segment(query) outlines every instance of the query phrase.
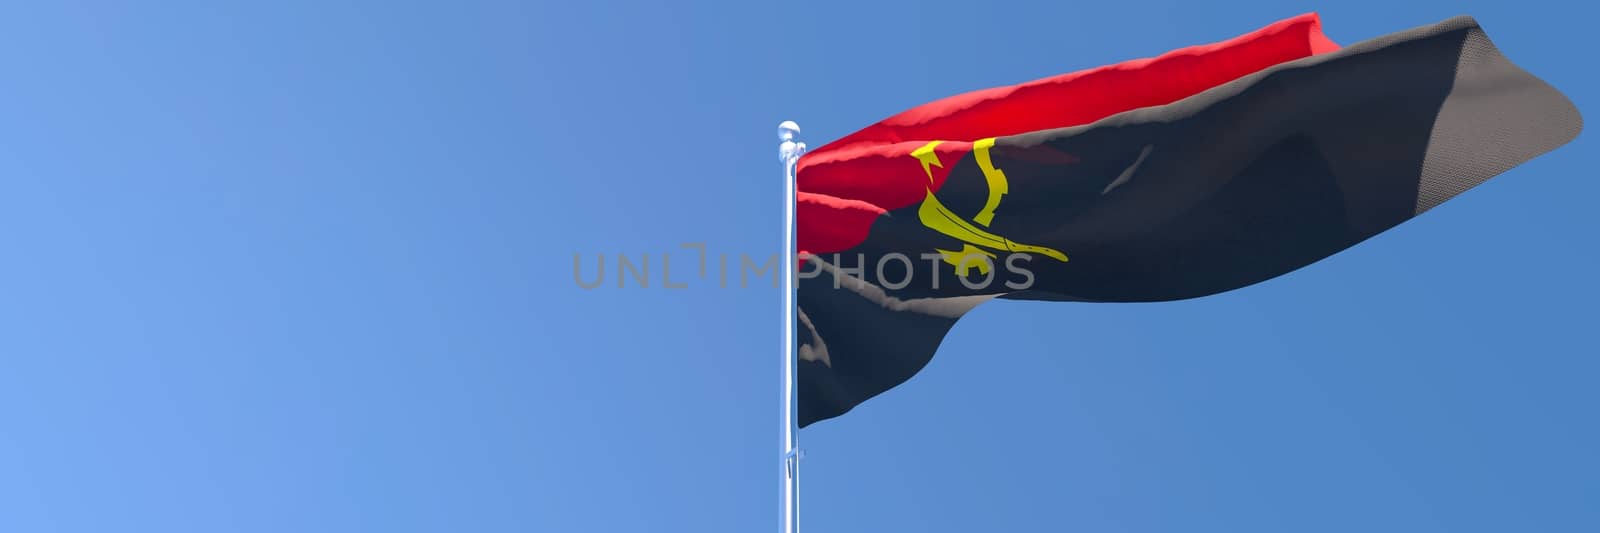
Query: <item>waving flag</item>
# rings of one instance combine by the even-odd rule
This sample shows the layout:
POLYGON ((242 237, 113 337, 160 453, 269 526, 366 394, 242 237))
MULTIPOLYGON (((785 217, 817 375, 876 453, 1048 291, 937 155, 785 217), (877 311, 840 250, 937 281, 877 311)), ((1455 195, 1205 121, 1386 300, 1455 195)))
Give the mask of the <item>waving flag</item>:
POLYGON ((911 377, 927 363, 953 322, 974 306, 994 298, 1096 302, 1143 302, 1199 297, 1249 285, 1301 268, 1399 224, 1510 168, 1572 140, 1582 128, 1579 113, 1562 94, 1505 59, 1471 18, 1462 17, 1341 48, 1325 37, 1313 13, 1286 20, 1229 41, 1177 50, 1157 57, 950 97, 902 112, 803 156, 797 170, 797 246, 803 260, 799 288, 798 412, 801 426, 838 415, 911 377))

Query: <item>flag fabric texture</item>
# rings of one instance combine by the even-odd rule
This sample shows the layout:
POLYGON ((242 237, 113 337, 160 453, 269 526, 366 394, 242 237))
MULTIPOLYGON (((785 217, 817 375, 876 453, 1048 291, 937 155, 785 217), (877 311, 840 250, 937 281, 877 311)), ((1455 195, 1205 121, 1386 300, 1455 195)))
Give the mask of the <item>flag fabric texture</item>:
POLYGON ((836 416, 911 377, 927 364, 954 321, 975 306, 995 298, 1090 302, 1146 302, 1194 298, 1247 286, 1303 267, 1395 226, 1525 161, 1567 143, 1582 129, 1578 111, 1560 92, 1506 60, 1472 18, 1460 17, 1341 48, 1323 35, 1315 13, 1282 21, 1225 42, 1176 50, 1164 55, 946 98, 905 111, 806 154, 797 164, 798 340, 798 414, 801 427, 836 416))

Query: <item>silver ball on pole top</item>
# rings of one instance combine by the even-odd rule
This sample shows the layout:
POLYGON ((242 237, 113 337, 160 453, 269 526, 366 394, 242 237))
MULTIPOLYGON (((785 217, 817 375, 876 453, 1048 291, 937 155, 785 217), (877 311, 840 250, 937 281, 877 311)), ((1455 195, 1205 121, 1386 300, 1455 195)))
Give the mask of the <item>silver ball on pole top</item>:
POLYGON ((793 121, 782 121, 778 127, 778 137, 781 142, 779 150, 781 161, 787 164, 791 164, 801 155, 806 152, 806 144, 797 140, 800 130, 798 124, 793 121))

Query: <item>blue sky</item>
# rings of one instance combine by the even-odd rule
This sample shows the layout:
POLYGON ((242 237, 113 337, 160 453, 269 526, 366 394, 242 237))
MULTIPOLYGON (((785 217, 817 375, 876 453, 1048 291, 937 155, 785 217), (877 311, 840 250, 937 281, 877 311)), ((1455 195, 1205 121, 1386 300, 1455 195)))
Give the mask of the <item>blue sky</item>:
MULTIPOLYGON (((813 147, 925 100, 1227 38, 1304 11, 1321 11, 1330 37, 1345 44, 1462 14, 1475 15, 1506 54, 1589 110, 1599 88, 1584 46, 1595 11, 1569 2, 945 2, 367 3, 277 2, 271 4, 34 2, 0 8, 0 531, 763 531, 777 528, 778 290, 693 282, 684 290, 576 287, 572 255, 673 255, 675 278, 694 262, 681 243, 704 242, 710 253, 765 255, 779 250, 781 186, 773 126, 796 119, 813 147)), ((1594 348, 1596 155, 1590 133, 1396 229, 1292 275, 1216 297, 1166 304, 992 303, 966 316, 922 375, 846 415, 803 431, 805 531, 1592 531, 1600 529, 1599 359, 1594 348)))

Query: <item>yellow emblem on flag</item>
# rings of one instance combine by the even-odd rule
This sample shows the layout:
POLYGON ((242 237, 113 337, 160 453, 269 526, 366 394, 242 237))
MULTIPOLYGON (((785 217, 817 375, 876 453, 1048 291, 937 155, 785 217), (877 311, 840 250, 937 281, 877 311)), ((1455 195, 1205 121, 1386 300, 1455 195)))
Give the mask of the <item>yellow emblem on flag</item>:
POLYGON ((964 242, 962 250, 956 251, 937 249, 945 262, 955 267, 959 276, 966 277, 971 268, 977 268, 981 274, 988 275, 995 254, 988 250, 1039 254, 1065 263, 1069 258, 1060 251, 1045 247, 1018 243, 983 229, 990 225, 1004 195, 1008 193, 1008 184, 1004 172, 993 165, 990 154, 996 139, 987 137, 972 144, 974 157, 987 183, 988 197, 980 212, 969 222, 941 203, 931 189, 932 179, 932 166, 943 167, 933 149, 943 141, 932 141, 909 154, 920 162, 929 180, 926 196, 918 210, 918 216, 923 225, 940 233, 964 242), (973 256, 982 256, 974 261, 973 256))

